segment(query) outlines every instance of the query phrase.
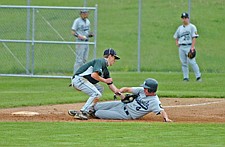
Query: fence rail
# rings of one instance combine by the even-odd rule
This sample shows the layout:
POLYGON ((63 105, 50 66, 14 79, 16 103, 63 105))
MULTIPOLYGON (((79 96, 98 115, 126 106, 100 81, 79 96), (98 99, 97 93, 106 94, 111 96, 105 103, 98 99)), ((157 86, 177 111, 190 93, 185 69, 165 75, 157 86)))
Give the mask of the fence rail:
POLYGON ((0 26, 1 30, 0 37, 0 41, 2 45, 0 48, 1 53, 0 58, 0 62, 5 63, 4 65, 0 64, 0 76, 17 76, 40 77, 68 77, 73 71, 73 65, 75 61, 75 45, 84 44, 92 45, 90 47, 89 59, 96 58, 97 27, 97 5, 94 7, 63 7, 41 6, 22 6, 4 5, 0 5, 0 16, 2 20, 0 26), (91 29, 96 35, 89 42, 77 42, 71 34, 71 27, 74 20, 79 16, 79 12, 83 9, 89 10, 89 19, 91 23, 91 29))

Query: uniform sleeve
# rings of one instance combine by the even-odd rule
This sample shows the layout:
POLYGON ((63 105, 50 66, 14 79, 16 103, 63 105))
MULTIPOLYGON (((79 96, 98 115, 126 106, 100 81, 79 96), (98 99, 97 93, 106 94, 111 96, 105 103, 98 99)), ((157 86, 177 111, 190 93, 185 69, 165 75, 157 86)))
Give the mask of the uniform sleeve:
POLYGON ((152 110, 153 108, 152 112, 156 114, 156 115, 160 114, 161 111, 164 110, 161 105, 161 104, 160 100, 157 105, 153 106, 152 110))
POLYGON ((192 38, 196 38, 199 37, 198 32, 197 34, 197 29, 195 25, 192 25, 192 31, 191 29, 192 34, 192 38))
POLYGON ((71 29, 75 31, 79 30, 78 29, 78 19, 74 20, 74 21, 71 29))
POLYGON ((178 34, 179 30, 179 27, 174 34, 173 38, 176 39, 180 38, 179 37, 179 32, 178 34))
POLYGON ((103 77, 106 78, 110 78, 110 74, 107 68, 105 68, 103 73, 104 73, 103 77))
POLYGON ((144 88, 142 87, 132 87, 132 93, 135 94, 143 94, 144 92, 144 88))
POLYGON ((93 72, 98 72, 102 73, 102 62, 100 60, 96 60, 93 67, 93 72))

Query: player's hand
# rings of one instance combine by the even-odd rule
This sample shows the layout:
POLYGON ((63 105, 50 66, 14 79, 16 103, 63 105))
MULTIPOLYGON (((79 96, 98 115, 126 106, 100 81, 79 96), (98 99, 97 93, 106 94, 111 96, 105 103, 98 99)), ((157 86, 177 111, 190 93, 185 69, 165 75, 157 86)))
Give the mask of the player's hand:
POLYGON ((108 84, 108 85, 113 83, 113 79, 111 78, 107 78, 106 80, 105 78, 105 83, 108 84))
POLYGON ((87 40, 87 37, 86 36, 78 35, 78 39, 83 40, 87 40))
POLYGON ((164 118, 164 121, 167 122, 174 122, 168 118, 164 118))
POLYGON ((88 35, 88 37, 94 37, 94 33, 90 32, 88 35))

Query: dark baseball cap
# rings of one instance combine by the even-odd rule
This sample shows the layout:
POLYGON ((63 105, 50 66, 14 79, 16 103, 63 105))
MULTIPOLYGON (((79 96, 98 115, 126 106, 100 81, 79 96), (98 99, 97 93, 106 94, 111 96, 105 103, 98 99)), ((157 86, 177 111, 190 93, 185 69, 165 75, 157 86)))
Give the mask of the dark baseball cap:
POLYGON ((189 18, 189 17, 188 13, 185 12, 181 14, 181 18, 189 18))
POLYGON ((110 55, 114 56, 116 60, 119 60, 120 58, 121 57, 117 56, 116 51, 114 50, 115 49, 109 48, 105 50, 103 54, 104 55, 110 55))

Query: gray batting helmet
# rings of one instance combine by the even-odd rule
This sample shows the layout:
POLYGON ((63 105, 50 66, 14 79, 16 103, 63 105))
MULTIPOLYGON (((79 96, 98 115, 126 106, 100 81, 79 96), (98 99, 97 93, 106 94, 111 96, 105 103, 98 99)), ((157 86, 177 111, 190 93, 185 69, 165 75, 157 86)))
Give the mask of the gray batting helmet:
POLYGON ((148 78, 148 80, 147 78, 141 86, 148 89, 148 92, 156 92, 158 87, 158 83, 155 79, 151 78, 148 78))

